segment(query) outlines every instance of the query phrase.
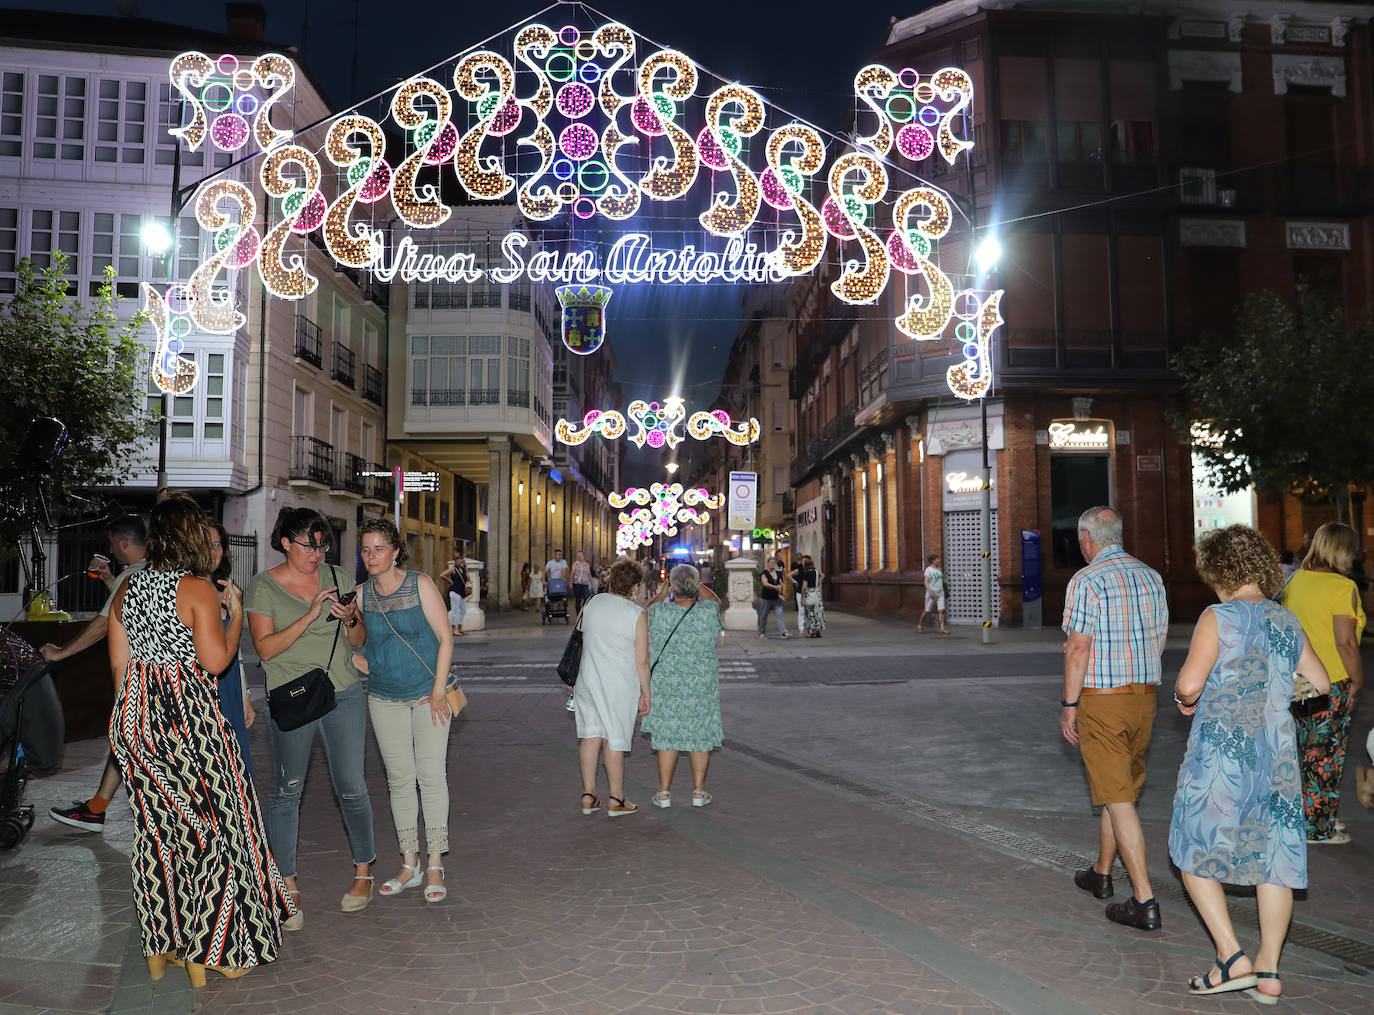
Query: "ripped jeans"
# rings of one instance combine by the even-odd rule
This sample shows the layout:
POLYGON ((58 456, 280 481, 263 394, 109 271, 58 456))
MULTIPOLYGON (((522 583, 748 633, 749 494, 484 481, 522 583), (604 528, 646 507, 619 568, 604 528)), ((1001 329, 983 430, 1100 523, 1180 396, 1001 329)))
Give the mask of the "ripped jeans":
POLYGON ((267 723, 272 754, 272 774, 267 816, 268 841, 283 877, 296 877, 300 800, 316 732, 320 732, 335 794, 339 804, 355 864, 369 864, 375 860, 373 816, 364 776, 364 749, 366 725, 366 700, 361 682, 336 693, 336 708, 322 718, 290 732, 282 732, 269 717, 267 723))

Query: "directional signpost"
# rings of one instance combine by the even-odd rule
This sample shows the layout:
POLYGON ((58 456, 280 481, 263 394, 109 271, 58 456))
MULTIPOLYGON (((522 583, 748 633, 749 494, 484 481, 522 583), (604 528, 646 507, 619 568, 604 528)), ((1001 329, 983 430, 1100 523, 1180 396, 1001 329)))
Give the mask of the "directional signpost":
POLYGON ((399 531, 401 523, 401 510, 404 493, 437 493, 440 488, 439 472, 406 472, 399 468, 387 472, 381 471, 365 471, 358 474, 363 477, 378 478, 390 476, 394 481, 394 523, 399 531))

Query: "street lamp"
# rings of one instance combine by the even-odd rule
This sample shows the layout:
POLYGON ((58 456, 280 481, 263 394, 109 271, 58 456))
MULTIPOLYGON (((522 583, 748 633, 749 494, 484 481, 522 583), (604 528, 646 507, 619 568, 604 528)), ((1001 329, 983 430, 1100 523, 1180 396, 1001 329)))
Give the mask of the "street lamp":
MULTIPOLYGON (((981 440, 982 462, 980 515, 981 529, 982 587, 982 642, 989 645, 992 641, 993 597, 992 581, 991 476, 989 456, 989 441, 987 401, 991 393, 990 389, 984 392, 980 400, 981 416, 981 440)), ((976 248, 974 256, 980 280, 994 269, 1003 251, 995 233, 989 232, 976 248)), ((991 348, 984 352, 988 359, 985 369, 990 369, 991 348)))
POLYGON ((160 221, 151 220, 142 227, 141 238, 144 245, 151 253, 159 257, 165 255, 171 248, 173 244, 173 238, 171 232, 160 221))
POLYGON ((975 250, 974 257, 979 275, 986 275, 994 269, 1002 253, 1002 248, 996 235, 990 232, 979 244, 975 250))
POLYGON ((675 461, 670 461, 664 466, 670 476, 675 474, 679 468, 679 463, 675 461))

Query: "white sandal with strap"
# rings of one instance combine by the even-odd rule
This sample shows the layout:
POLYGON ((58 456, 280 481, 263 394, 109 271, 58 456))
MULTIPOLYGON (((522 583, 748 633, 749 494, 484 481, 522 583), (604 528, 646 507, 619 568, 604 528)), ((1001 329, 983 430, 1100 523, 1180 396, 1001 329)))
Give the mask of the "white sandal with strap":
POLYGON ((402 864, 402 870, 411 870, 414 876, 404 881, 397 878, 390 879, 383 883, 377 892, 383 896, 390 896, 400 894, 406 889, 418 886, 424 880, 417 860, 415 864, 402 864))
MULTIPOLYGON (((443 884, 437 885, 426 885, 423 892, 424 898, 427 903, 437 903, 443 901, 447 895, 447 887, 443 884)), ((431 865, 426 869, 429 871, 438 871, 442 874, 446 871, 442 865, 431 865)))

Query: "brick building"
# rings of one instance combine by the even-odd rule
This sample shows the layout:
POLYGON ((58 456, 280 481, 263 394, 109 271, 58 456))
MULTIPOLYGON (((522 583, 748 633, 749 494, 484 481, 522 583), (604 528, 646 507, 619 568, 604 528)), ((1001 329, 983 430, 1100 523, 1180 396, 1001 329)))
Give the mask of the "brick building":
MULTIPOLYGON (((948 167, 937 156, 920 167, 981 226, 997 223, 1004 254, 988 285, 1006 290, 987 430, 993 476, 995 611, 1001 623, 1022 622, 1022 532, 1037 532, 1043 563, 1043 617, 1056 623, 1067 580, 1080 565, 1075 520, 1085 506, 1109 502, 1125 514, 1127 547, 1164 574, 1176 616, 1189 617, 1211 599, 1192 568, 1192 547, 1199 527, 1253 519, 1282 548, 1333 512, 1285 497, 1219 497, 1195 481, 1189 447, 1174 422, 1185 413, 1170 356, 1204 334, 1223 336, 1243 295, 1266 288, 1291 297, 1297 278, 1311 276, 1341 296, 1348 320, 1369 314, 1370 6, 1345 3, 1163 2, 1133 5, 959 0, 895 21, 874 62, 931 73, 942 66, 963 66, 975 83, 973 161, 948 167)), ((943 551, 954 620, 981 618, 979 498, 983 432, 978 409, 951 397, 944 383, 953 343, 913 343, 891 327, 893 305, 908 295, 897 278, 877 307, 855 308, 835 303, 820 276, 793 282, 802 291, 791 388, 798 407, 798 452, 792 468, 799 544, 818 546, 833 602, 909 613, 920 608, 922 559, 943 551)), ((941 243, 940 266, 950 273, 968 272, 967 226, 941 243)), ((1362 500, 1356 498, 1355 522, 1363 533, 1362 500)))

